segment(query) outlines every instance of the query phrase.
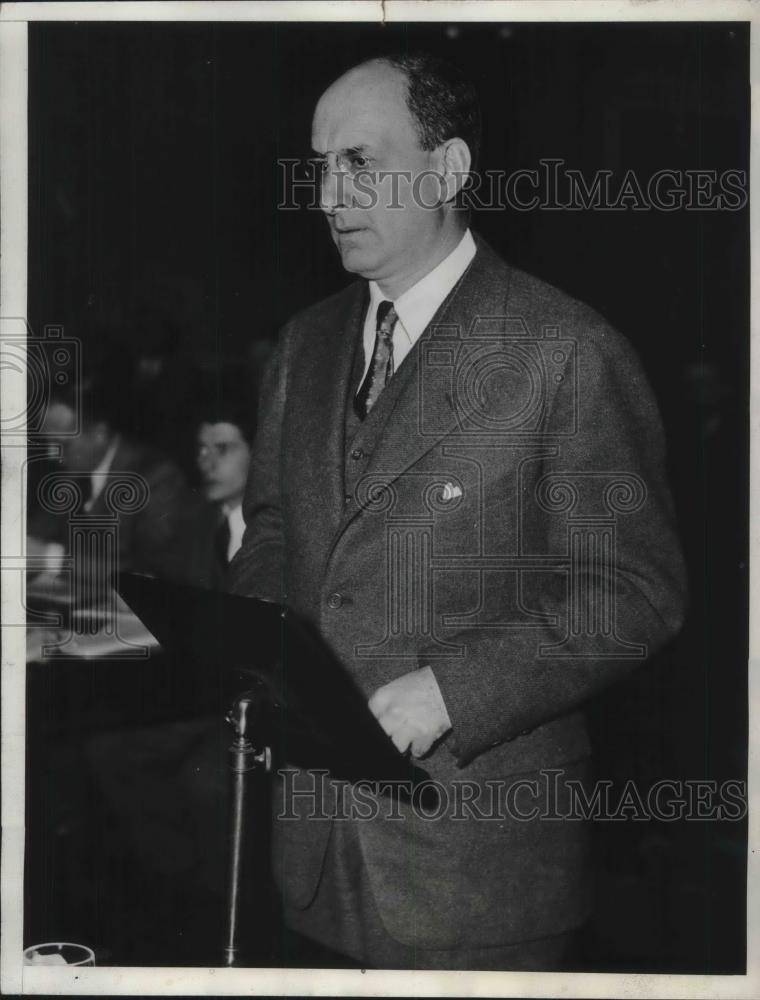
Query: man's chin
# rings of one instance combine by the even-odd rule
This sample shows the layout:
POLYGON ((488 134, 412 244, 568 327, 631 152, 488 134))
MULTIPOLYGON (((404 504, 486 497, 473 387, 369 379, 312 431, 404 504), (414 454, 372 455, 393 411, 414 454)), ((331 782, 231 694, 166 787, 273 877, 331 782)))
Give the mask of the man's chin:
POLYGON ((340 250, 341 263, 346 271, 371 280, 376 272, 378 262, 372 255, 358 248, 348 248, 344 250, 340 250))

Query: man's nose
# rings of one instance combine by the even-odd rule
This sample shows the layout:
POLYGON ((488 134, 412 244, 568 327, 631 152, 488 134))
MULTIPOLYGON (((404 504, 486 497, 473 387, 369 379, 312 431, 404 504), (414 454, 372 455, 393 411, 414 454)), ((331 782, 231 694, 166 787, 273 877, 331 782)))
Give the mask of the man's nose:
POLYGON ((337 168, 337 166, 329 166, 324 172, 321 179, 320 200, 320 207, 324 212, 331 213, 341 208, 347 207, 347 198, 348 178, 346 172, 337 168))
POLYGON ((198 466, 200 471, 205 474, 213 472, 216 464, 215 456, 208 453, 198 455, 198 466))

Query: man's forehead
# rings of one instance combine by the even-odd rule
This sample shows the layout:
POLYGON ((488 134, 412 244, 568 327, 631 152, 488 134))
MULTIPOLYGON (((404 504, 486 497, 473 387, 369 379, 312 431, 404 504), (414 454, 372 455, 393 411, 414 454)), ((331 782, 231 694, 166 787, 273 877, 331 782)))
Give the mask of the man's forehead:
POLYGON ((338 152, 337 143, 344 149, 384 141, 389 131, 404 130, 414 134, 413 124, 406 102, 406 84, 404 76, 392 67, 382 66, 375 68, 371 65, 348 73, 329 88, 321 97, 315 110, 312 131, 312 136, 316 149, 329 138, 331 151, 338 152))
POLYGON ((384 144, 387 139, 383 132, 377 128, 377 123, 368 117, 366 121, 356 120, 341 122, 324 122, 320 125, 315 121, 312 136, 312 147, 317 154, 375 151, 384 144))
POLYGON ((389 145, 410 142, 416 144, 417 134, 407 110, 403 108, 395 114, 390 114, 386 107, 375 113, 362 109, 353 114, 350 108, 343 113, 327 114, 323 116, 315 115, 312 131, 312 148, 319 154, 369 150, 375 152, 389 145))

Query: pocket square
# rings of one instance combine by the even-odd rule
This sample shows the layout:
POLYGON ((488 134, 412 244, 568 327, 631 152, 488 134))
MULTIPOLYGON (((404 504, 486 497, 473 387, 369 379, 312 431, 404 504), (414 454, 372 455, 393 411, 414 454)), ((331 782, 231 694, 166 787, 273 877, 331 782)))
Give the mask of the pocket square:
POLYGON ((459 486, 449 482, 448 482, 443 486, 442 501, 449 501, 462 496, 462 490, 459 486))

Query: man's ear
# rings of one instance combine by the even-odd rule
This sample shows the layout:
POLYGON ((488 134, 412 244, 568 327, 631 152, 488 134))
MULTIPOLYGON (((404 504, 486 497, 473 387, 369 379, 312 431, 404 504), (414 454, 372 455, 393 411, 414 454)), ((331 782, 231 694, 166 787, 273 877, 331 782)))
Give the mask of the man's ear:
POLYGON ((463 188, 471 167, 472 159, 467 142, 457 137, 448 140, 439 147, 441 158, 441 199, 443 204, 455 200, 458 194, 463 188))

